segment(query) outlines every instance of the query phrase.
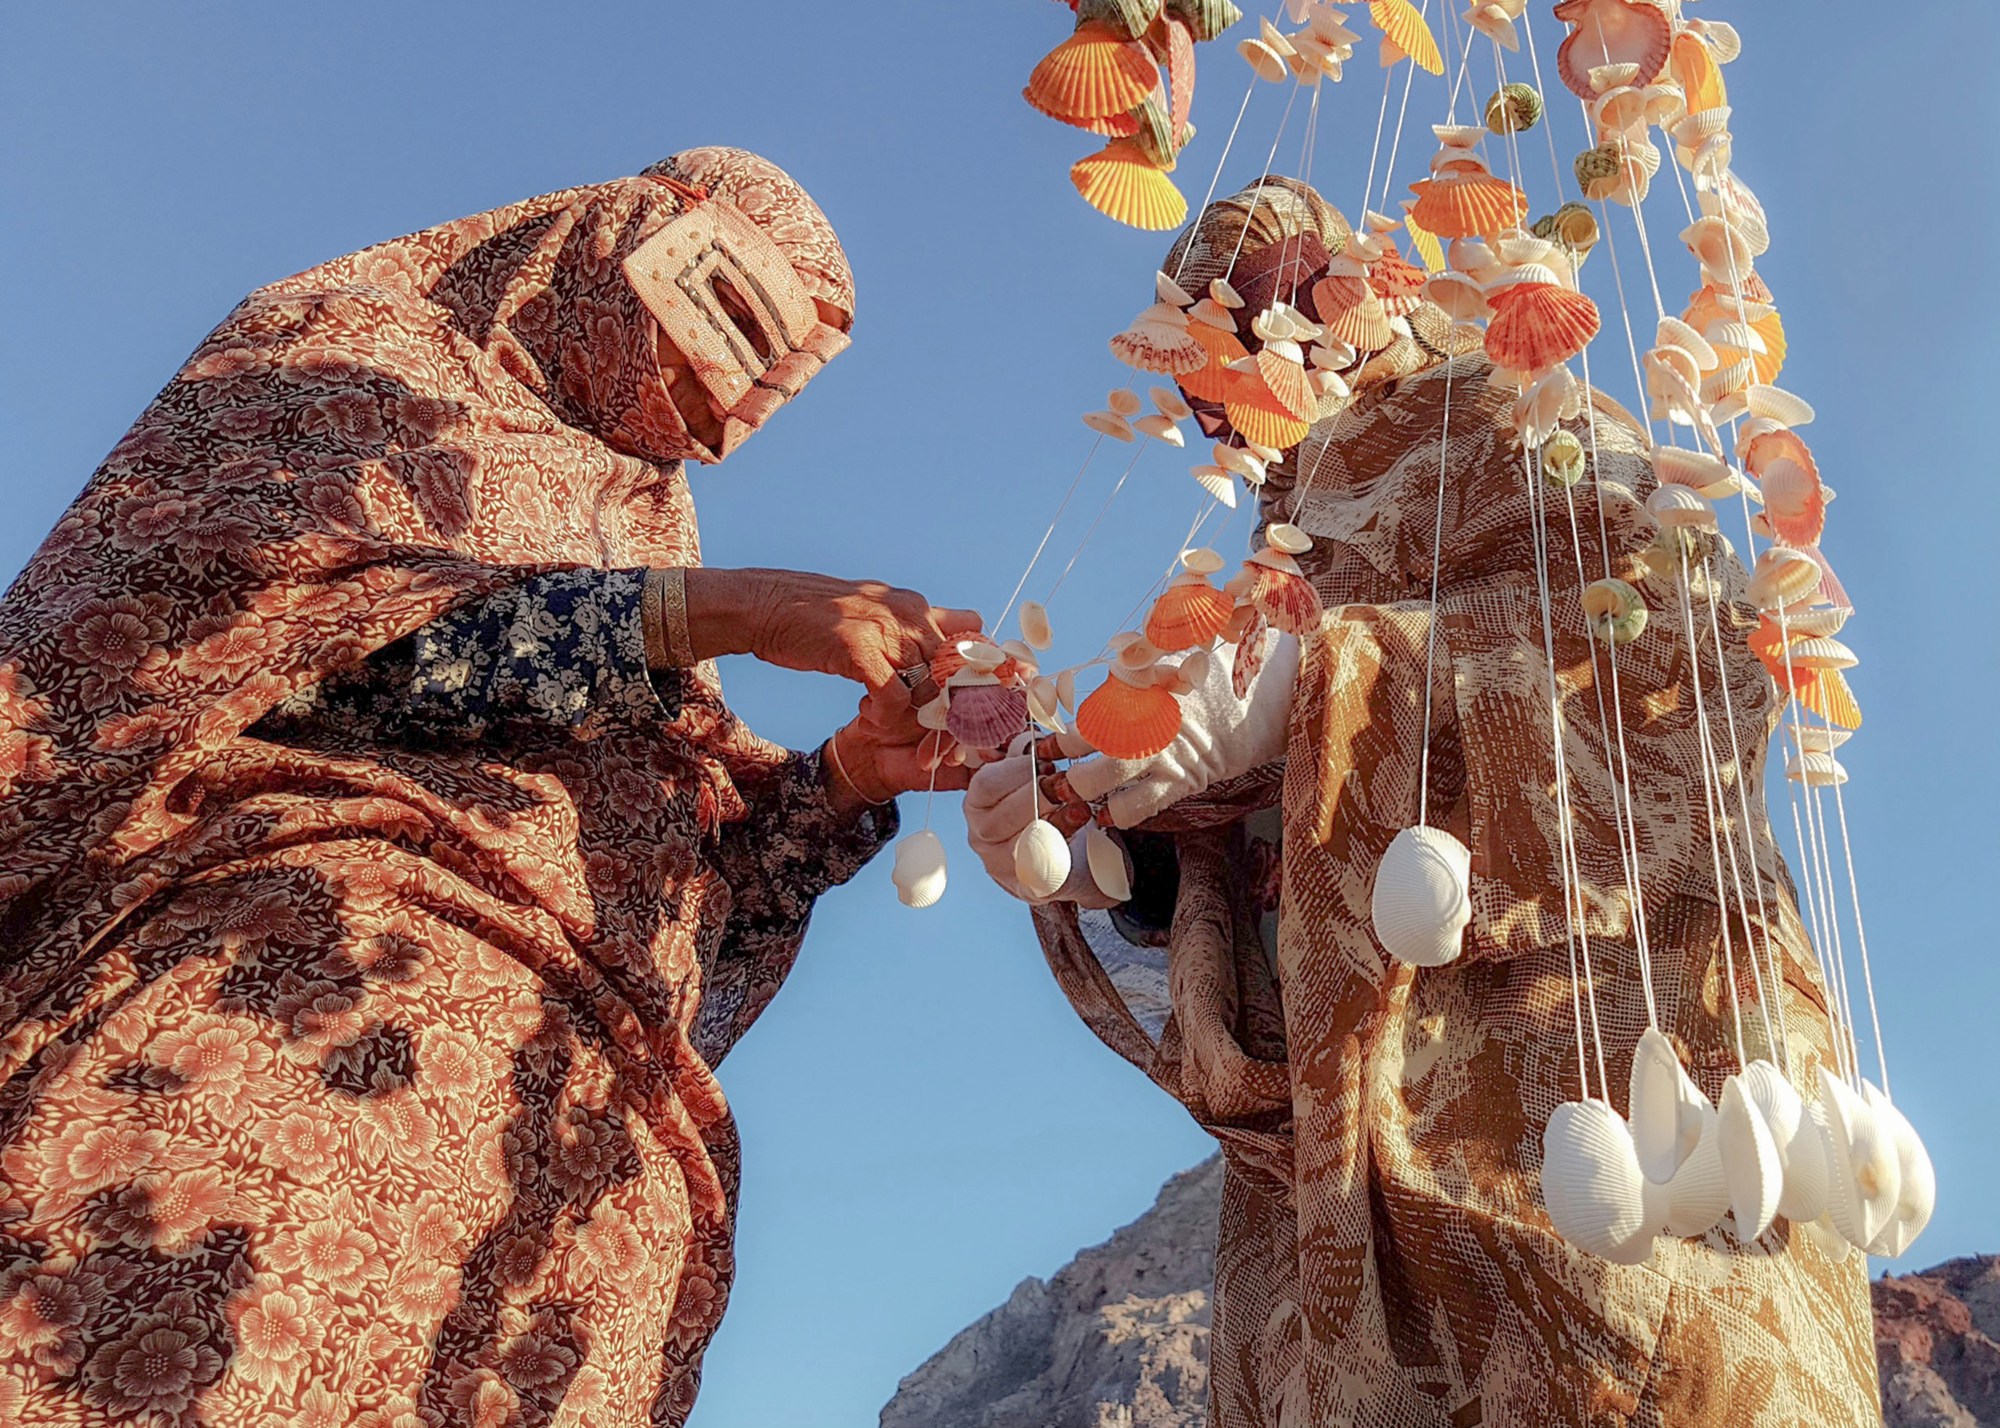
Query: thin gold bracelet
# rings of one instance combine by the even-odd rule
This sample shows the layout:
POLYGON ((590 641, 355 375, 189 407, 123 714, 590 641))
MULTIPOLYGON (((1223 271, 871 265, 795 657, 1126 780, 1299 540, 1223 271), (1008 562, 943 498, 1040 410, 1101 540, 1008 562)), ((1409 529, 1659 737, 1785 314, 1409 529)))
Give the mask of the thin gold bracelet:
POLYGON ((649 568, 642 603, 642 617, 646 632, 648 663, 654 668, 689 668, 699 663, 694 653, 688 627, 684 567, 649 568))
POLYGON ((855 796, 865 804, 878 807, 893 800, 887 799, 876 800, 862 790, 846 769, 838 747, 838 730, 826 742, 825 749, 837 776, 855 796))

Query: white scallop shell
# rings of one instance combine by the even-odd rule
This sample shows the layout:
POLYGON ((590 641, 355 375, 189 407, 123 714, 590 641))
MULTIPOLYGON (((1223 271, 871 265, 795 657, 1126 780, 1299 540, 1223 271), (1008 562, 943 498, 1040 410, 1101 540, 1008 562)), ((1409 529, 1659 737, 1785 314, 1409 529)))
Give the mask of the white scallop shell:
POLYGON ((1030 681, 1026 691, 1028 712, 1033 720, 1047 728, 1061 732, 1064 727, 1056 679, 1048 676, 1040 676, 1030 681))
POLYGON ((1103 829, 1091 822, 1082 831, 1086 866, 1093 882, 1102 893, 1122 903, 1129 900, 1132 894, 1129 865, 1123 847, 1103 829))
POLYGON ((1855 1249, 1833 1225, 1830 1213, 1802 1226, 1803 1234, 1827 1259, 1831 1264, 1838 1265, 1845 1263, 1855 1249))
POLYGON ((1017 882, 1028 899, 1039 901, 1053 897, 1068 879, 1073 864, 1067 839, 1046 819, 1038 819, 1028 825, 1016 839, 1013 846, 1013 860, 1017 882))
POLYGON ((1287 76, 1288 71, 1283 56, 1258 38, 1247 38, 1239 42, 1237 49, 1259 78, 1269 82, 1282 82, 1287 76))
POLYGON ((1844 1239, 1860 1248, 1874 1242, 1893 1216, 1900 1195, 1900 1162, 1892 1136, 1863 1099, 1823 1065, 1820 1069, 1822 1100, 1826 1106, 1829 1153, 1829 1219, 1844 1239))
POLYGON ((1767 1062, 1754 1062, 1746 1075, 1746 1091, 1758 1106, 1779 1145, 1784 1165, 1784 1186, 1779 1199, 1779 1213, 1798 1225, 1817 1220, 1827 1212, 1829 1185, 1828 1136, 1823 1106, 1805 1103, 1790 1082, 1767 1062))
POLYGON ((1086 412, 1082 419, 1087 427, 1103 436, 1126 442, 1134 441, 1135 437, 1134 429, 1123 417, 1109 410, 1086 412))
POLYGON ((921 727, 934 731, 946 730, 949 705, 949 695, 941 693, 917 711, 917 721, 921 727))
POLYGON ((1058 699, 1063 709, 1074 715, 1077 705, 1077 672, 1073 669, 1060 671, 1056 677, 1056 684, 1058 699))
POLYGON ((1645 505, 1662 527, 1673 528, 1714 529, 1717 524, 1716 514, 1709 503, 1688 487, 1672 484, 1662 484, 1648 498, 1645 505))
POLYGON ((1286 454, 1284 450, 1264 446, 1244 437, 1244 448, 1267 466, 1281 462, 1286 454))
POLYGON ((1213 445, 1212 453, 1216 464, 1226 471, 1240 476, 1254 484, 1265 479, 1266 472, 1264 462, 1241 447, 1218 442, 1213 445))
POLYGON ((1137 418, 1133 425, 1137 432, 1176 448, 1185 447, 1185 436, 1173 420, 1162 414, 1155 413, 1137 418))
POLYGON ((1728 1186, 1720 1146, 1720 1117, 1703 1096, 1694 1117, 1695 1146, 1665 1189, 1666 1211, 1657 1223, 1666 1234, 1680 1238, 1705 1235, 1716 1226, 1730 1207, 1728 1186))
POLYGON ((1680 319, 1669 316, 1661 319, 1658 325, 1656 339, 1658 343, 1680 347, 1694 357, 1702 370, 1711 369, 1718 364, 1719 358, 1713 346, 1691 326, 1680 319))
POLYGON ((1804 426, 1813 422, 1816 414, 1814 408, 1803 399, 1778 387, 1762 384, 1753 384, 1747 388, 1744 394, 1749 415, 1777 422, 1788 428, 1804 426))
POLYGON ((1854 736, 1852 731, 1830 727, 1820 728, 1802 726, 1788 731, 1800 752, 1807 753, 1831 754, 1854 736))
POLYGON ((1229 282, 1225 278, 1217 277, 1210 282, 1208 291, 1211 298, 1222 307, 1233 310, 1240 309, 1244 306, 1244 301, 1229 282))
POLYGON ((1209 297, 1202 297, 1188 313, 1191 321, 1200 322, 1219 330, 1231 333, 1235 333, 1235 321, 1228 309, 1209 297))
POLYGON ((1896 1212, 1889 1225, 1867 1249, 1873 1254, 1894 1258, 1904 1254, 1928 1224, 1936 1204, 1936 1172, 1927 1151, 1912 1125, 1885 1095, 1867 1087, 1877 1118, 1888 1127, 1899 1157, 1900 1189, 1896 1212))
POLYGON ((1790 646, 1789 662, 1793 668, 1815 670, 1840 670, 1854 667, 1859 663, 1858 656, 1841 641, 1828 637, 1809 637, 1797 641, 1790 646))
POLYGON ((1156 297, 1159 302, 1181 310, 1194 304, 1195 298, 1179 285, 1177 281, 1162 271, 1156 274, 1156 297))
POLYGON ((1418 826, 1402 830, 1393 840, 1376 871, 1371 902, 1371 918, 1378 941, 1396 959, 1412 965, 1433 967, 1448 964, 1460 955, 1463 931, 1471 919, 1470 882, 1471 853, 1456 837, 1440 829, 1418 826))
POLYGON ((1747 1095, 1740 1076, 1732 1076, 1725 1080, 1719 1114, 1718 1134, 1723 1168, 1738 1237, 1746 1242, 1760 1237, 1770 1226, 1777 1213, 1784 1182, 1784 1170, 1779 1148, 1765 1120, 1747 1095))
POLYGON ((1359 355, 1353 347, 1337 339, 1328 339, 1324 334, 1312 345, 1309 355, 1312 364, 1319 369, 1333 371, 1343 371, 1352 366, 1359 355))
POLYGON ((1163 386, 1150 387, 1148 394, 1158 413, 1175 422, 1189 419, 1192 415, 1192 409, 1176 389, 1163 386))
POLYGON ((1127 418, 1137 415, 1143 405, 1141 398, 1134 392, 1124 387, 1110 392, 1107 398, 1107 408, 1116 415, 1127 418))
POLYGON ((1265 531, 1265 538, 1268 545, 1286 554, 1296 556, 1306 553, 1313 548, 1312 539, 1294 524, 1280 522, 1273 524, 1265 531))
POLYGON ((1787 759, 1785 768, 1786 778, 1810 787, 1831 787, 1845 784, 1849 777, 1846 770, 1833 755, 1824 753, 1804 753, 1787 759))
POLYGON ((1657 1028, 1648 1027, 1636 1046, 1629 1080, 1630 1131, 1642 1171, 1655 1184, 1668 1184, 1693 1150, 1700 1131, 1700 1116, 1685 1114, 1690 1102, 1686 1090, 1693 1088, 1671 1043, 1657 1028), (1690 1139, 1687 1133, 1690 1123, 1696 1139, 1690 1139))
POLYGON ((1775 610, 1812 595, 1818 590, 1822 576, 1821 568, 1812 558, 1799 551, 1783 547, 1770 547, 1759 556, 1748 587, 1749 597, 1760 609, 1775 610))
POLYGON ((1689 28, 1694 29, 1712 46, 1717 64, 1728 65, 1742 54, 1742 43, 1739 32, 1728 22, 1704 20, 1689 21, 1689 28))
POLYGON ((1475 148, 1485 139, 1487 132, 1483 125, 1446 125, 1432 125, 1434 133, 1444 148, 1455 150, 1470 150, 1475 148))
POLYGON ((1426 297, 1455 321, 1476 321, 1490 316, 1493 311, 1480 283, 1468 275, 1457 272, 1445 272, 1428 279, 1425 290, 1426 297))
POLYGON ((1212 668, 1211 652, 1205 648, 1197 648, 1186 655, 1177 667, 1182 680, 1191 688, 1200 686, 1207 680, 1212 668))
POLYGON ((1023 638, 1030 648, 1037 651, 1044 651, 1050 648, 1053 642, 1052 629, 1046 608, 1041 602, 1030 600, 1023 602, 1019 610, 1018 621, 1023 638))
POLYGON ((1628 1128, 1612 1107, 1599 1099, 1559 1104, 1552 1114, 1543 1136, 1542 1196, 1553 1226, 1565 1240, 1586 1252, 1622 1264, 1642 1263, 1651 1256, 1654 1233, 1648 1219, 1644 1182, 1628 1128))
POLYGON ((947 859, 943 842, 935 832, 927 829, 909 835, 898 842, 891 877, 903 905, 919 909, 931 907, 942 898, 947 882, 947 859))
POLYGON ((1656 447, 1652 454, 1655 475, 1660 482, 1684 486, 1698 491, 1724 481, 1729 477, 1731 469, 1725 461, 1706 452, 1672 447, 1656 447))
POLYGON ((1180 562, 1186 572, 1197 575, 1212 575, 1222 570, 1227 563, 1220 553, 1209 547, 1198 547, 1181 551, 1180 562))
POLYGON ((1238 500, 1234 476, 1220 465, 1198 465, 1190 469, 1194 480, 1216 501, 1231 509, 1235 509, 1238 500))

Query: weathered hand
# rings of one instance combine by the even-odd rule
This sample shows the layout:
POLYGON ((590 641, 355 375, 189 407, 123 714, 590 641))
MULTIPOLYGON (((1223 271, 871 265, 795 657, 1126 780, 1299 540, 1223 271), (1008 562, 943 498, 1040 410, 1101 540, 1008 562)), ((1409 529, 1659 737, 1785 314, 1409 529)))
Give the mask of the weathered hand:
MULTIPOLYGON (((896 684, 897 671, 927 663, 948 640, 979 633, 983 621, 977 612, 934 607, 922 595, 878 582, 858 582, 809 573, 767 569, 727 570, 700 569, 687 572, 690 638, 699 657, 743 652, 784 668, 826 673, 855 681, 874 691, 896 684)), ((897 686, 904 703, 908 693, 897 686)))
POLYGON ((949 735, 921 727, 904 686, 893 681, 888 687, 868 692, 855 719, 834 734, 828 761, 834 764, 828 786, 837 803, 845 802, 844 794, 851 791, 857 803, 884 803, 901 793, 925 790, 955 791, 966 788, 972 771, 949 760, 952 742, 949 735))
POLYGON ((1035 742, 1033 755, 1025 750, 1025 740, 1015 746, 1024 750, 984 766, 972 777, 964 808, 969 844, 996 883, 1013 896, 1030 902, 1015 874, 1013 844, 1038 814, 1071 838, 1071 872, 1067 881, 1048 901, 1068 901, 1087 908, 1111 908, 1123 900, 1101 891, 1090 871, 1086 843, 1092 810, 1070 791, 1065 775, 1052 771, 1052 760, 1071 757, 1089 747, 1071 737, 1054 736, 1035 742))

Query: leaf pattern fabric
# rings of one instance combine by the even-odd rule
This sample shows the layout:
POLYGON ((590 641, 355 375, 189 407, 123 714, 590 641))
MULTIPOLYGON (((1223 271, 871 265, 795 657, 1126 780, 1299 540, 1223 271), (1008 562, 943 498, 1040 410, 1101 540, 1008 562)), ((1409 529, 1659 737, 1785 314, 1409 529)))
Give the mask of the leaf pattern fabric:
MULTIPOLYGON (((728 711, 712 665, 680 673, 660 702, 633 671, 629 571, 700 562, 683 427, 670 398, 655 326, 621 274, 621 259, 695 201, 672 160, 657 173, 551 194, 372 247, 253 293, 206 338, 92 477, 0 604, 0 1423, 392 1427, 681 1424, 731 1284, 739 1142, 713 1070, 786 976, 815 893, 851 874, 892 830, 892 816, 838 819, 819 791, 817 760, 761 741, 728 711), (359 687, 387 673, 395 697, 371 701, 359 687)), ((826 293, 844 282, 838 245, 812 201, 767 161, 713 149, 695 159, 713 203, 733 196, 826 293)))

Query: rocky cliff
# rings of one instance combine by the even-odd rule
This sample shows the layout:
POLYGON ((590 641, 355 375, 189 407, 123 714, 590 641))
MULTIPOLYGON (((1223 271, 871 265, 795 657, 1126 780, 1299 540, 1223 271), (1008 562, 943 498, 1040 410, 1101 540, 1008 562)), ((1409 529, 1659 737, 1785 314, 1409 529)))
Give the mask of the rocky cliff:
MULTIPOLYGON (((881 1428, 1203 1428, 1210 1284, 1221 1183, 1220 1162, 1212 1159, 1168 1182, 1151 1210, 1101 1245, 1085 1250, 1047 1281, 1029 1278, 1002 1305, 965 1330, 903 1382, 881 1416, 881 1428)), ((1887 1428, 2000 1428, 2000 1257, 1955 1260, 1927 1272, 1878 1280, 1874 1290, 1887 1428)))

